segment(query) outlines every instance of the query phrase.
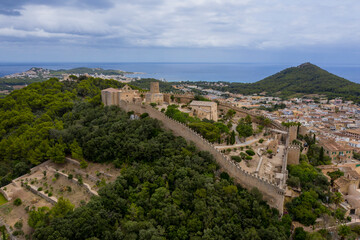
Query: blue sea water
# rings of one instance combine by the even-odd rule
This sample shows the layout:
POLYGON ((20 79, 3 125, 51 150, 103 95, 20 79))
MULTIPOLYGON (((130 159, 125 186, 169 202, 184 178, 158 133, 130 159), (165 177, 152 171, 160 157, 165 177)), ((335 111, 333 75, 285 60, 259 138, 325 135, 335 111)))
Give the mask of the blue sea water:
MULTIPOLYGON (((106 69, 115 69, 133 72, 140 72, 145 74, 134 75, 144 78, 151 77, 159 79, 164 79, 168 81, 216 81, 239 82, 255 82, 289 67, 296 66, 296 64, 264 64, 242 63, 0 63, 0 77, 6 75, 25 71, 33 67, 39 67, 51 69, 67 69, 79 67, 87 67, 94 68, 98 67, 106 69)), ((318 66, 334 74, 354 82, 360 83, 360 65, 319 65, 318 66)))

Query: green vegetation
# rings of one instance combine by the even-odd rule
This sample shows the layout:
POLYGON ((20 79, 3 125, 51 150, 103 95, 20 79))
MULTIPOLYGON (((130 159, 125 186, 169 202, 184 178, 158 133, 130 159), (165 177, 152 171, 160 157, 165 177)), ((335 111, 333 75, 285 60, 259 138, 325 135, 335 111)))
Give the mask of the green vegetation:
POLYGON ((15 199, 13 204, 16 206, 20 206, 22 204, 22 200, 19 198, 17 198, 15 199))
POLYGON ((181 112, 178 108, 178 105, 169 105, 164 114, 173 119, 188 125, 191 128, 200 134, 206 139, 211 142, 217 142, 215 141, 221 142, 224 138, 230 140, 231 135, 229 132, 229 128, 221 122, 217 122, 211 121, 205 119, 201 121, 200 119, 194 117, 190 117, 188 113, 181 112))
POLYGON ((65 154, 70 154, 70 146, 72 142, 64 142, 59 132, 64 129, 64 121, 63 117, 73 109, 77 102, 87 102, 90 106, 101 105, 100 90, 109 87, 121 87, 125 85, 116 81, 91 78, 85 79, 74 82, 65 81, 60 83, 57 79, 51 79, 41 83, 34 83, 23 89, 15 91, 5 98, 0 100, 0 186, 8 184, 11 180, 28 172, 30 168, 50 158, 57 162, 63 162, 65 154))
POLYGON ((239 236, 257 239, 288 239, 290 227, 288 219, 279 220, 278 211, 271 209, 261 200, 261 194, 255 190, 250 193, 239 186, 235 186, 227 173, 221 174, 220 178, 216 175, 218 167, 209 153, 198 151, 192 144, 188 144, 183 138, 176 137, 161 128, 159 122, 148 117, 138 120, 131 120, 127 114, 116 107, 95 106, 85 102, 79 102, 74 105, 73 109, 64 116, 63 129, 57 132, 58 138, 63 140, 64 144, 71 144, 75 140, 82 149, 84 158, 94 162, 112 162, 121 169, 121 176, 113 183, 109 183, 99 191, 100 196, 94 198, 87 204, 74 210, 67 204, 55 205, 54 209, 41 208, 30 212, 29 225, 36 229, 32 239, 200 239, 221 239, 225 236, 229 239, 235 239, 239 236))
POLYGON ((4 196, 0 193, 0 206, 8 202, 4 196))
POLYGON ((254 131, 253 130, 251 118, 248 114, 247 117, 243 118, 240 119, 236 128, 237 131, 239 135, 239 137, 241 137, 245 138, 250 136, 253 135, 254 131))

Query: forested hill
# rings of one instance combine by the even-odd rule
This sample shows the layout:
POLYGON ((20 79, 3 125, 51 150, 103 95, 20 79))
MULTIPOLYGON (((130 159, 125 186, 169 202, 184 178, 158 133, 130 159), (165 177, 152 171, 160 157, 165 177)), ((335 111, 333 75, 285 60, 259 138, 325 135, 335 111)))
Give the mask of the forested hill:
POLYGON ((295 67, 291 67, 257 82, 249 84, 239 83, 232 83, 223 89, 235 93, 249 94, 265 92, 269 95, 275 95, 283 97, 289 97, 298 95, 313 94, 323 94, 331 98, 338 97, 343 97, 346 99, 360 102, 360 84, 355 83, 330 73, 319 67, 310 63, 305 63, 295 67))
POLYGON ((87 78, 74 81, 59 82, 56 78, 40 83, 34 83, 25 88, 15 91, 0 101, 0 186, 8 184, 12 179, 28 172, 31 167, 50 159, 58 163, 64 162, 65 154, 72 154, 72 145, 76 144, 85 159, 94 162, 110 162, 121 171, 121 176, 113 183, 109 183, 99 191, 99 197, 94 197, 86 204, 73 210, 72 204, 56 204, 53 209, 43 208, 29 210, 29 225, 35 229, 31 239, 71 239, 78 240, 89 239, 93 240, 102 239, 152 239, 156 240, 175 239, 275 239, 284 240, 290 237, 291 216, 286 214, 280 221, 277 210, 271 209, 262 199, 261 193, 255 189, 250 192, 234 184, 227 173, 220 173, 219 168, 210 154, 206 152, 199 152, 194 145, 162 129, 159 121, 146 117, 136 120, 131 119, 129 114, 114 106, 105 108, 101 103, 100 90, 109 87, 117 88, 122 86, 120 82, 93 78, 87 78))

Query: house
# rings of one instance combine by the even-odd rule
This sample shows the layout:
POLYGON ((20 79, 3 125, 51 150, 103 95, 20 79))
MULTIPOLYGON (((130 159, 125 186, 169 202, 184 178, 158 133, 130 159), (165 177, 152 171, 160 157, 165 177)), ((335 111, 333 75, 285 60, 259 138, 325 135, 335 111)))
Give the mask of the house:
POLYGON ((329 156, 331 160, 335 161, 336 160, 340 161, 347 160, 351 159, 353 155, 353 150, 350 146, 339 144, 333 140, 328 140, 322 139, 320 140, 320 144, 324 149, 324 151, 325 155, 329 156))
POLYGON ((192 115, 201 119, 203 119, 205 118, 209 120, 217 121, 218 119, 217 107, 217 103, 216 102, 204 101, 192 101, 189 106, 190 107, 192 111, 192 115))

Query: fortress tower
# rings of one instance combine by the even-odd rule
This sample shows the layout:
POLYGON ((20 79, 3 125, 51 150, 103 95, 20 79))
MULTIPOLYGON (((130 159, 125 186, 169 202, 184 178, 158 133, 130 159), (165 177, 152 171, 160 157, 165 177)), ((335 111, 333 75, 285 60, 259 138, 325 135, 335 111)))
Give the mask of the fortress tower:
POLYGON ((289 129, 289 143, 290 145, 293 141, 293 140, 297 139, 297 132, 298 126, 290 126, 289 129))
POLYGON ((150 85, 150 92, 146 93, 145 100, 146 98, 146 103, 150 104, 151 103, 155 103, 160 105, 163 104, 164 100, 164 96, 161 92, 160 94, 159 86, 159 82, 151 82, 150 85))
POLYGON ((159 86, 159 82, 151 82, 150 85, 150 93, 160 93, 159 86))
POLYGON ((287 150, 287 163, 288 165, 293 164, 297 165, 298 163, 299 165, 300 153, 300 147, 301 146, 297 145, 290 144, 287 150))

